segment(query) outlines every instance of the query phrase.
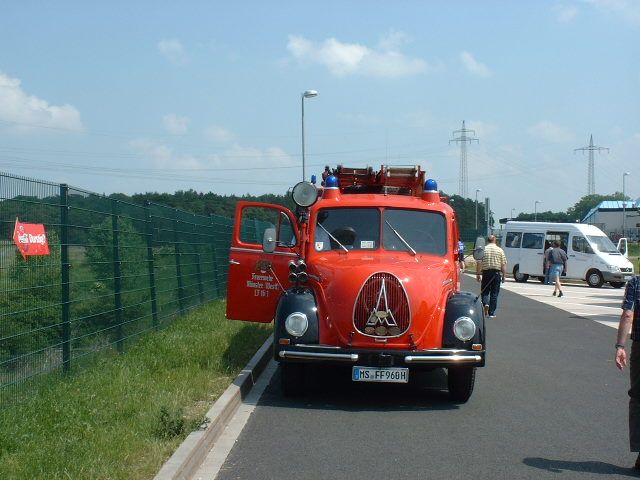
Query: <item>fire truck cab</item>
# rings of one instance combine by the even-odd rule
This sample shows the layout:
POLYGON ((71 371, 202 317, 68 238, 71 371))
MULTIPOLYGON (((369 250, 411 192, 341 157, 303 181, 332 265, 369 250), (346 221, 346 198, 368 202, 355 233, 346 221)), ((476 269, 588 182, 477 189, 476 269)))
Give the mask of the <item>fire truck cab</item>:
POLYGON ((485 365, 485 333, 483 308, 477 295, 460 290, 458 259, 459 232, 455 212, 439 193, 435 180, 427 179, 420 167, 347 168, 339 166, 335 169, 326 168, 320 189, 310 182, 300 182, 291 190, 296 212, 279 205, 251 202, 238 202, 229 260, 227 318, 266 323, 274 321, 274 357, 281 365, 282 390, 286 395, 301 393, 308 364, 346 364, 351 366, 351 381, 406 383, 414 371, 441 368, 447 369, 449 396, 456 402, 467 402, 473 391, 476 368, 485 365))

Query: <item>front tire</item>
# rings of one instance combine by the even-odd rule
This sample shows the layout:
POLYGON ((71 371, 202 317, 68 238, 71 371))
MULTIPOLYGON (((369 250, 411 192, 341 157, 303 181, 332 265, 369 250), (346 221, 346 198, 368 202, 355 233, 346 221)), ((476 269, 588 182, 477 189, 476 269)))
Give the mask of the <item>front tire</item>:
POLYGON ((301 395, 304 391, 305 370, 304 365, 293 363, 280 363, 281 389, 284 396, 293 397, 301 395))
POLYGON ((622 288, 625 284, 625 282, 609 282, 612 287, 617 289, 622 288))
POLYGON ((513 276, 515 281, 520 283, 524 283, 528 281, 529 275, 528 274, 524 274, 519 271, 519 265, 516 265, 513 270, 513 276))
POLYGON ((590 270, 587 274, 586 280, 589 286, 593 288, 600 288, 604 283, 604 279, 600 271, 593 269, 595 270, 590 270))
POLYGON ((460 403, 465 403, 469 400, 474 388, 476 367, 450 367, 448 370, 448 389, 451 400, 460 403))

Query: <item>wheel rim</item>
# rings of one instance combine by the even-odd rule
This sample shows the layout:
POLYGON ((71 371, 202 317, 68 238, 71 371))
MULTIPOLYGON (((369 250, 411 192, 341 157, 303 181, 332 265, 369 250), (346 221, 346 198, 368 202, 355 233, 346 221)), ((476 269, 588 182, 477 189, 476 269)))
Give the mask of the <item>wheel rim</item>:
POLYGON ((589 277, 589 284, 592 285, 597 285, 601 282, 600 275, 596 273, 592 273, 589 277))

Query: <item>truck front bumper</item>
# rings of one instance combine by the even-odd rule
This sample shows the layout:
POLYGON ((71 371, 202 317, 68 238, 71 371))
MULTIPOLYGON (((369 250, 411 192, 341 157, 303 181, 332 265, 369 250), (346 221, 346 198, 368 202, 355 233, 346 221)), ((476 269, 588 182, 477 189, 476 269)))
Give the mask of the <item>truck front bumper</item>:
POLYGON ((460 366, 464 365, 473 366, 485 366, 485 350, 475 351, 450 348, 406 351, 402 350, 383 350, 347 349, 318 345, 300 345, 281 347, 276 345, 275 360, 282 362, 296 362, 334 364, 346 364, 381 367, 408 367, 413 369, 460 366))

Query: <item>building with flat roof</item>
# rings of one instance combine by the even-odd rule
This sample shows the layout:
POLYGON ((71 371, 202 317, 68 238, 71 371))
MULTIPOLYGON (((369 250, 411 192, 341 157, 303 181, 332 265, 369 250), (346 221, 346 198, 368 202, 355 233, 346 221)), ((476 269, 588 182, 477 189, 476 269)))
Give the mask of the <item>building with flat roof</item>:
POLYGON ((625 220, 625 236, 637 242, 640 238, 640 198, 635 201, 631 201, 611 200, 603 201, 595 207, 582 219, 581 223, 591 224, 596 226, 606 233, 609 237, 615 240, 622 236, 623 222, 623 213, 625 220))

